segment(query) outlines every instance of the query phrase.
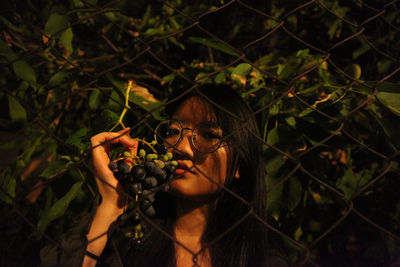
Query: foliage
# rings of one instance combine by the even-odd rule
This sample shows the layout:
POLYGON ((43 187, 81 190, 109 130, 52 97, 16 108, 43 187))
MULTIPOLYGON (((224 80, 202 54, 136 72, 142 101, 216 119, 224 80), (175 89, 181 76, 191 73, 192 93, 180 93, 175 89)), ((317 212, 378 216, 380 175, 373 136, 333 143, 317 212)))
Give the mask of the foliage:
POLYGON ((10 151, 18 151, 16 158, 9 158, 1 174, 0 207, 2 211, 2 255, 9 255, 4 262, 21 257, 37 265, 40 250, 45 244, 59 239, 66 230, 69 219, 78 217, 87 210, 97 193, 90 167, 90 136, 110 129, 117 123, 131 126, 135 135, 143 137, 151 135, 148 126, 165 117, 163 107, 173 88, 190 88, 197 83, 227 83, 237 89, 253 108, 260 124, 268 179, 268 211, 272 216, 270 224, 288 237, 272 232, 272 239, 277 239, 293 260, 299 263, 303 260, 331 266, 342 263, 387 265, 394 262, 399 254, 400 216, 399 198, 396 189, 399 185, 400 85, 399 81, 400 11, 398 3, 373 2, 328 0, 299 3, 287 1, 234 2, 205 0, 188 3, 181 1, 103 1, 99 0, 41 1, 26 1, 6 0, 1 5, 0 71, 1 131, 15 134, 13 139, 2 141, 1 146, 5 159, 10 151), (129 101, 124 103, 129 79, 134 82, 129 101), (24 238, 16 238, 14 233, 25 233, 24 238))

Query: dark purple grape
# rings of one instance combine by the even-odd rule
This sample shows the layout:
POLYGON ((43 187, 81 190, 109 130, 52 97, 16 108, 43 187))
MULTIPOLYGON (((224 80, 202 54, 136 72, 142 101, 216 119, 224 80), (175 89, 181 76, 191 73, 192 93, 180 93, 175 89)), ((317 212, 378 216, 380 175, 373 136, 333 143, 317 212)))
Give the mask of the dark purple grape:
POLYGON ((155 177, 151 176, 150 177, 146 177, 143 181, 143 186, 146 188, 153 188, 157 186, 157 179, 155 177))
POLYGON ((123 172, 119 171, 113 174, 115 175, 115 176, 117 180, 118 180, 123 183, 129 182, 130 175, 128 174, 124 174, 123 172))
POLYGON ((131 192, 134 194, 139 194, 142 190, 142 184, 140 183, 131 183, 133 184, 128 184, 126 185, 130 191, 131 192))
POLYGON ((143 199, 140 203, 140 207, 143 211, 147 209, 149 207, 150 207, 152 203, 147 199, 143 199))
POLYGON ((131 170, 131 174, 134 180, 138 180, 139 181, 143 180, 146 176, 146 171, 144 167, 139 165, 134 165, 131 170))
POLYGON ((142 198, 144 199, 148 199, 152 204, 155 200, 155 196, 154 192, 153 192, 150 190, 143 190, 142 194, 142 198))
POLYGON ((116 169, 117 169, 118 165, 117 162, 113 161, 111 161, 108 166, 109 166, 110 170, 112 170, 112 171, 116 169))
POLYGON ((153 206, 149 206, 144 212, 146 216, 150 217, 154 217, 156 213, 156 212, 153 206))
POLYGON ((166 171, 164 169, 160 169, 162 170, 156 175, 154 176, 156 177, 158 181, 163 182, 166 180, 167 176, 168 176, 166 171))
POLYGON ((168 172, 167 173, 171 174, 175 173, 176 167, 176 166, 170 163, 168 165, 167 163, 164 169, 168 172))
POLYGON ((130 167, 129 165, 125 163, 121 163, 118 167, 118 171, 121 172, 121 173, 127 175, 125 174, 130 174, 130 167))
POLYGON ((167 183, 165 183, 160 186, 160 190, 164 192, 168 192, 170 187, 169 188, 169 184, 167 183))
POLYGON ((150 173, 156 177, 161 177, 163 174, 163 169, 159 168, 161 167, 155 166, 152 171, 152 172, 150 173))
POLYGON ((157 166, 155 162, 151 160, 148 161, 147 160, 144 164, 145 170, 148 172, 146 173, 152 174, 155 167, 156 168, 157 166))

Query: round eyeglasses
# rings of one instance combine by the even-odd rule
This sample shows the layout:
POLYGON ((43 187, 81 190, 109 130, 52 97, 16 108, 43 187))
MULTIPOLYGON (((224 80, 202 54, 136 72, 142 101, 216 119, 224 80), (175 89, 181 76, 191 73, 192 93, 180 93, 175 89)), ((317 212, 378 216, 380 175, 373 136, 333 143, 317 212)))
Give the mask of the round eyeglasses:
POLYGON ((192 132, 191 138, 191 142, 194 148, 198 151, 202 153, 209 153, 213 152, 219 148, 222 142, 222 130, 216 123, 208 122, 202 122, 195 126, 193 129, 191 128, 182 127, 181 121, 177 120, 167 120, 159 123, 155 130, 155 139, 158 144, 163 144, 170 147, 176 146, 182 139, 184 134, 184 129, 192 132))

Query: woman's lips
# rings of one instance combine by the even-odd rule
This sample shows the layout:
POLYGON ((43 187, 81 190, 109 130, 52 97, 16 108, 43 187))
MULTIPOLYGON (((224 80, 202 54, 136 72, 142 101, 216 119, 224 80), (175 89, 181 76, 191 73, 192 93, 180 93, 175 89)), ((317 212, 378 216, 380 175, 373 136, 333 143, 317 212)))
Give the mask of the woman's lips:
POLYGON ((178 165, 175 171, 175 174, 179 175, 181 174, 190 173, 195 174, 195 172, 185 164, 181 163, 178 163, 178 165))
POLYGON ((175 170, 175 174, 180 175, 181 174, 185 174, 183 173, 189 172, 185 169, 182 169, 178 168, 175 170))

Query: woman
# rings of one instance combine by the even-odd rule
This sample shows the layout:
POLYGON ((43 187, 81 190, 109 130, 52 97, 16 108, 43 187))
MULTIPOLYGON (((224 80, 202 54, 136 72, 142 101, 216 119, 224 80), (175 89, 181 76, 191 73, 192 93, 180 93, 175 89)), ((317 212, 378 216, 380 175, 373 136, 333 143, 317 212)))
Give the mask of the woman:
MULTIPOLYGON (((133 247, 119 251, 118 258, 123 260, 125 265, 134 266, 267 266, 287 265, 284 261, 275 256, 267 246, 266 228, 258 218, 265 219, 266 199, 265 171, 261 153, 261 144, 259 140, 257 123, 249 108, 237 92, 225 85, 216 85, 206 84, 167 107, 167 112, 171 118, 167 125, 175 124, 176 136, 172 143, 168 140, 169 147, 178 163, 176 174, 180 177, 171 182, 169 192, 158 200, 157 215, 154 221, 171 236, 168 237, 149 225, 146 239, 141 246, 133 247), (178 241, 174 243, 170 237, 178 241)), ((98 207, 87 237, 88 241, 87 252, 83 260, 83 266, 94 266, 105 258, 102 254, 110 236, 104 234, 123 212, 127 200, 113 188, 121 187, 108 167, 110 146, 103 143, 120 143, 132 151, 136 151, 138 144, 126 134, 129 128, 116 133, 100 133, 92 138, 94 170, 102 200, 98 207), (95 255, 102 255, 99 259, 95 255)))

